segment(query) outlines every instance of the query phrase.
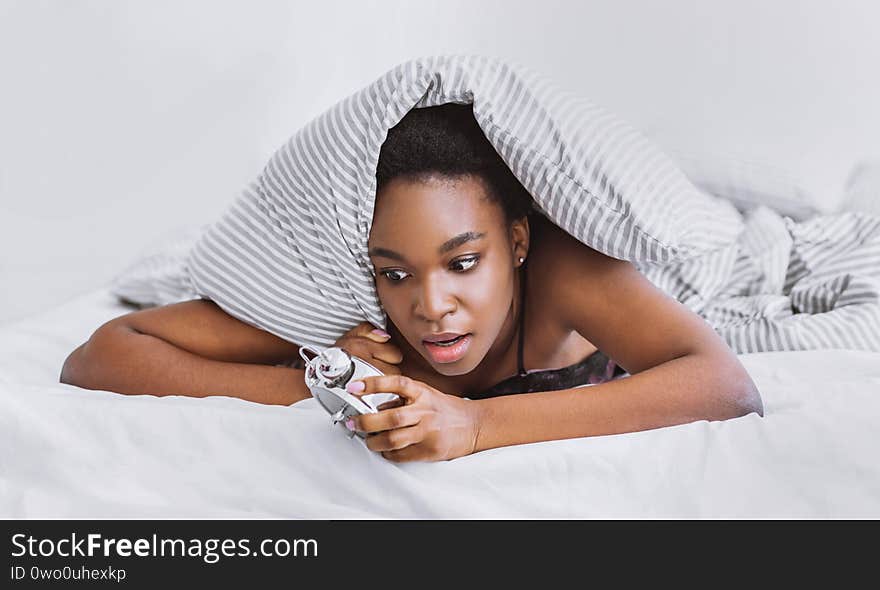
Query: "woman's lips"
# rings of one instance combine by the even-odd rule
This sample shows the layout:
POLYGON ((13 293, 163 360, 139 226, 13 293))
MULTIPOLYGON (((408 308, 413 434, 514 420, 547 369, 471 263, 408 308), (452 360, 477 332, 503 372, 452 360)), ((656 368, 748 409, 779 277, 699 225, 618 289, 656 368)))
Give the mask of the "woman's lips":
POLYGON ((423 341, 423 345, 432 359, 436 363, 443 364, 455 362, 461 359, 466 353, 472 341, 472 335, 469 333, 460 338, 458 342, 449 346, 441 346, 427 341, 423 341))

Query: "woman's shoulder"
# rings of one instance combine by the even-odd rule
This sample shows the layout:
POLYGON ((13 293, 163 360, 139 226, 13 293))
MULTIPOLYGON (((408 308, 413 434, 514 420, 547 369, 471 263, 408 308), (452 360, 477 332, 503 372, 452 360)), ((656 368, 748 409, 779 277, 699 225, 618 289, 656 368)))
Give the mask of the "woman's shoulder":
POLYGON ((590 273, 598 265, 611 258, 584 244, 543 216, 536 215, 530 221, 530 250, 529 255, 531 260, 530 273, 538 276, 542 284, 552 285, 558 281, 570 280, 574 276, 590 273))
MULTIPOLYGON (((572 289, 568 288, 572 284, 588 285, 601 276, 608 263, 614 259, 584 244, 550 221, 540 216, 536 216, 540 219, 530 220, 529 277, 528 284, 529 296, 540 302, 546 320, 562 325, 569 323, 570 318, 562 317, 564 310, 571 309, 572 289)), ((589 294, 578 291, 578 298, 585 301, 589 294)))
POLYGON ((530 239, 527 286, 527 330, 533 342, 532 350, 539 349, 549 351, 535 366, 558 367, 568 366, 585 358, 597 349, 586 334, 579 333, 571 320, 570 313, 571 308, 589 308, 584 303, 590 294, 578 292, 576 296, 580 301, 572 301, 571 283, 589 284, 590 268, 592 264, 583 260, 603 255, 585 245, 545 218, 530 221, 530 239))

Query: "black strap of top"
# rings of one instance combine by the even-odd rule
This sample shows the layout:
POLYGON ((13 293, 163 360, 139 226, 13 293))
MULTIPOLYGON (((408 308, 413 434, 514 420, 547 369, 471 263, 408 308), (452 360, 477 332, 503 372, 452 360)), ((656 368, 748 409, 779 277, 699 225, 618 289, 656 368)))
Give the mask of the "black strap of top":
POLYGON ((523 356, 524 342, 524 337, 526 302, 526 264, 522 265, 520 292, 520 321, 519 330, 518 353, 518 370, 519 376, 526 376, 526 372, 524 368, 523 356))

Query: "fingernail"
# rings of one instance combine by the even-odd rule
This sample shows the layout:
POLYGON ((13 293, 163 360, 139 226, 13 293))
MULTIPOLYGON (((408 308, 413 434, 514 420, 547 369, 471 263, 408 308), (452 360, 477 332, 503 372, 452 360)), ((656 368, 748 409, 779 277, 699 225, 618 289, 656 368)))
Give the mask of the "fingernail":
POLYGON ((365 388, 365 383, 362 381, 352 381, 346 386, 346 390, 351 393, 355 393, 363 391, 365 388))
POLYGON ((379 329, 375 329, 370 332, 380 337, 390 337, 390 334, 389 334, 383 330, 379 329))
POLYGON ((355 427, 354 420, 350 418, 350 419, 346 420, 345 425, 347 429, 351 431, 355 431, 355 427))

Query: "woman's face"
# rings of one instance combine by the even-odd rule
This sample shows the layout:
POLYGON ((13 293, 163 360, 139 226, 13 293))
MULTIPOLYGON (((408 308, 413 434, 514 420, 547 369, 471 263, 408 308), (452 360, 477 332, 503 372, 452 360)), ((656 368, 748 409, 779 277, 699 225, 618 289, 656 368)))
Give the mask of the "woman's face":
POLYGON ((477 367, 503 333, 510 332, 514 316, 513 306, 518 258, 527 255, 528 231, 526 221, 515 222, 509 229, 501 206, 488 198, 482 180, 471 176, 449 177, 434 176, 423 182, 399 178, 389 181, 378 194, 368 246, 370 257, 376 271, 377 295, 389 318, 401 335, 438 373, 449 376, 469 373, 477 367), (451 345, 431 341, 457 338, 451 345))

